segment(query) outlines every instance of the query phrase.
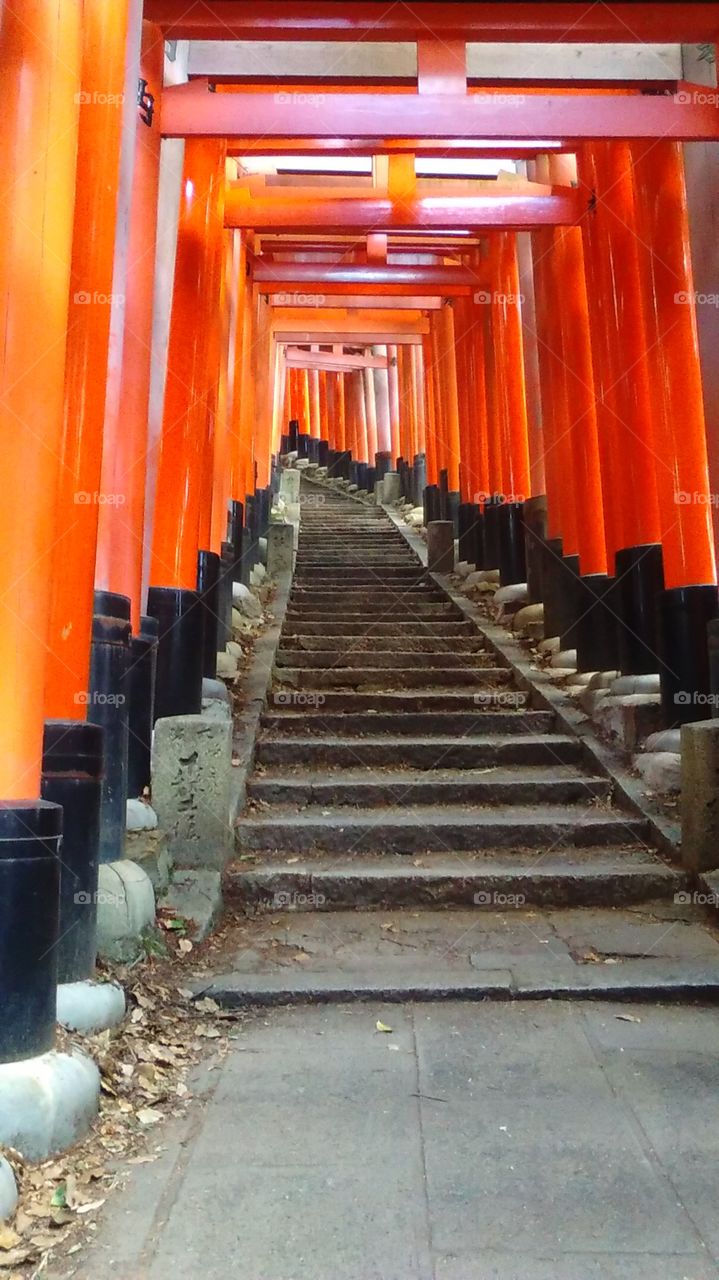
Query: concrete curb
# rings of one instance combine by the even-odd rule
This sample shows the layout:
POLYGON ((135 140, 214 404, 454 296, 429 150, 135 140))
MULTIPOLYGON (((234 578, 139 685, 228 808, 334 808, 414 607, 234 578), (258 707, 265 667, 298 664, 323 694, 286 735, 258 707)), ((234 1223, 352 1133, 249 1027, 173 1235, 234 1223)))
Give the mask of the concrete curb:
POLYGON ((468 974, 400 978, 362 972, 341 974, 297 974, 289 982, 285 975, 226 975, 197 991, 195 999, 208 996, 225 1009, 317 1004, 342 1004, 369 1001, 393 1003, 459 1000, 472 1002, 558 999, 669 1002, 691 999, 714 1003, 719 999, 719 966, 656 961, 625 962, 621 969, 589 965, 558 966, 555 972, 526 974, 512 968, 489 970, 475 976, 468 974))
POLYGON ((244 702, 243 708, 234 719, 232 748, 234 765, 231 771, 230 790, 230 821, 232 825, 245 805, 248 779, 253 769, 260 718, 265 707, 272 680, 276 652, 278 648, 294 573, 288 571, 278 577, 276 590, 272 605, 272 622, 257 639, 251 662, 236 688, 244 702))

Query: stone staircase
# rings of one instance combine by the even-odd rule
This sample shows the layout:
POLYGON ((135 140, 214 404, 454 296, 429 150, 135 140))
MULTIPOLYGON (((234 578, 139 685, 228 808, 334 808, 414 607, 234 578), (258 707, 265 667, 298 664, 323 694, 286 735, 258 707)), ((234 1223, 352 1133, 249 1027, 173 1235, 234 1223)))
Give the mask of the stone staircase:
POLYGON ((237 859, 229 871, 229 887, 248 916, 235 971, 209 988, 224 1004, 356 998, 508 998, 573 992, 664 995, 719 989, 719 946, 675 899, 685 879, 650 847, 646 820, 615 803, 611 784, 582 742, 557 728, 553 712, 538 708, 477 624, 460 612, 382 508, 327 490, 322 500, 303 505, 295 575, 276 659, 273 687, 262 719, 246 808, 237 825, 237 859))

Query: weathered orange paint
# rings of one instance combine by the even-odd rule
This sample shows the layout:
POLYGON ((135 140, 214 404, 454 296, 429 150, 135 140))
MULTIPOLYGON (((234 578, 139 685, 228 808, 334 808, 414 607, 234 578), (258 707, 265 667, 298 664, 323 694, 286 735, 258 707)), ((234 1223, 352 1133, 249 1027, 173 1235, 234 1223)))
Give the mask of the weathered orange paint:
POLYGON ((153 584, 194 589, 203 492, 203 472, 207 442, 208 336, 206 321, 208 306, 217 307, 217 299, 213 291, 217 278, 212 227, 222 227, 222 195, 224 187, 224 143, 192 139, 186 143, 181 196, 162 435, 159 465, 150 577, 153 584))
POLYGON ((84 696, 88 687, 98 524, 106 505, 119 499, 113 487, 102 484, 103 434, 112 296, 120 143, 122 130, 127 24, 127 0, 110 7, 104 0, 93 0, 83 7, 82 93, 79 121, 71 277, 70 281, 61 462, 56 507, 56 530, 49 581, 51 597, 46 680, 46 711, 47 717, 84 719, 87 710, 84 696))
POLYGON ((0 349, 0 437, 6 486, 0 509, 0 668, 3 684, 3 713, 0 719, 0 796, 9 800, 39 796, 43 737, 45 671, 47 667, 51 554, 56 533, 55 502, 62 446, 65 354, 73 235, 74 190, 81 69, 80 8, 76 5, 60 5, 54 0, 16 0, 4 6, 0 26, 0 81, 3 87, 3 119, 0 131, 0 169, 3 185, 0 213, 0 314, 4 337, 0 349))
POLYGON ((663 390, 655 410, 655 471, 662 531, 666 588, 716 582, 703 397, 695 314, 695 304, 687 214, 683 159, 679 144, 662 141, 648 148, 632 144, 633 172, 637 197, 641 246, 640 261, 652 386, 663 390))
POLYGON ((115 501, 101 505, 99 516, 95 585, 126 596, 131 600, 133 631, 140 631, 148 412, 150 388, 154 272, 161 140, 158 119, 163 77, 164 44, 158 27, 143 22, 139 71, 155 101, 151 125, 136 119, 134 172, 130 205, 121 365, 107 370, 109 402, 112 398, 112 380, 116 378, 118 413, 112 415, 112 427, 106 412, 102 468, 102 491, 114 495, 115 501))

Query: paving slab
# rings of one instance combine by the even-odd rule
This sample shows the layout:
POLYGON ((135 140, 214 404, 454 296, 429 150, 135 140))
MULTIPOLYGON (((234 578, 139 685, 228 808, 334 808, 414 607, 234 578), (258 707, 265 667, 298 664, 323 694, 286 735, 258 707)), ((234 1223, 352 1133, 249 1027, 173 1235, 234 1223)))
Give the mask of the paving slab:
POLYGON ((72 1276, 102 1280, 300 1280, 718 1280, 716 1206, 719 1189, 719 1133, 706 1117, 719 1085, 719 1022, 707 1007, 630 1006, 608 1002, 595 1005, 368 1005, 274 1010, 240 1025, 227 1058, 199 1083, 190 1113, 163 1130, 159 1162, 134 1167, 120 1196, 110 1200, 90 1250, 46 1273, 48 1280, 72 1276))

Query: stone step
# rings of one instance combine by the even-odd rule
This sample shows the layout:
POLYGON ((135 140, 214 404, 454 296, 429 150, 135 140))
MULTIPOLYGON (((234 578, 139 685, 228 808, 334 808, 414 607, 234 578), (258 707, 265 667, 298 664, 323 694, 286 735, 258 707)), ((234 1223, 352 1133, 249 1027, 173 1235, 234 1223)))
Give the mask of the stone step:
POLYGON ((290 667, 323 670, 340 666, 346 667, 350 665, 355 668, 395 669, 412 668, 415 672, 419 670, 450 669, 479 668, 492 665, 495 660, 491 654, 473 652, 468 655, 444 651, 439 652, 383 651, 376 649, 365 651, 353 647, 349 649, 341 648, 311 651, 279 649, 275 655, 276 667, 290 667))
POLYGON ((307 805, 328 807, 351 804, 363 809, 369 806, 470 804, 480 806, 520 803, 526 805, 568 804, 609 799, 611 787, 609 779, 582 774, 567 767, 530 767, 526 768, 454 771, 438 769, 430 773, 387 769, 323 771, 321 776, 298 768, 254 777, 248 782, 248 797, 266 804, 300 808, 307 805))
MULTIPOLYGON (((535 918, 523 922, 522 908, 541 907, 563 908, 595 906, 617 908, 669 897, 681 890, 686 880, 682 872, 668 866, 646 850, 620 850, 591 847, 579 849, 566 847, 544 854, 487 850, 480 854, 443 852, 409 860, 405 855, 318 856, 297 859, 288 865, 286 856, 257 855, 254 860, 231 863, 227 871, 228 891, 239 897, 241 903, 274 911, 296 904, 286 919, 291 928, 301 926, 303 913, 314 911, 439 907, 475 909, 480 915, 467 921, 468 929, 483 930, 490 907, 518 918, 517 927, 526 933, 525 944, 547 936, 535 918)), ((459 910, 438 919, 438 929, 453 928, 455 944, 462 931, 458 927, 459 910)), ((481 947, 481 932, 471 945, 481 947)))
POLYGON ((510 668, 435 668, 429 670, 395 670, 379 667, 335 667, 330 670, 307 669, 287 666, 275 668, 276 673, 282 682, 301 689, 316 689, 370 686, 382 689, 465 686, 475 686, 484 687, 509 683, 513 677, 510 668))
POLYGON ((485 653, 490 652, 479 634, 454 636, 446 639, 442 634, 430 635, 357 635, 332 633, 331 637, 324 634, 307 635, 285 634, 283 629, 282 640, 282 649, 284 653, 319 652, 328 650, 330 638, 333 645, 345 652, 396 652, 398 648, 407 655, 423 652, 436 654, 447 653, 485 653))
POLYGON ((413 621, 407 622, 398 620, 390 622, 369 620, 346 622, 308 622, 303 619, 299 620, 285 621, 282 631, 283 638, 298 636, 394 636, 400 638, 407 636, 421 636, 445 638, 451 643, 453 637, 470 636, 479 636, 477 629, 471 621, 459 621, 451 617, 440 622, 413 621))
POLYGON ((421 805, 374 808, 370 820, 346 805, 316 812, 274 810, 266 816, 243 817, 237 821, 237 847, 244 851, 258 850, 356 852, 394 852, 408 855, 427 851, 532 848, 593 845, 610 846, 639 842, 647 831, 644 820, 591 808, 591 802, 577 805, 532 807, 516 805, 486 809, 458 805, 446 810, 421 805))
POLYGON ((541 736, 514 734, 458 738, 367 736, 359 740, 346 736, 306 737, 263 734, 258 738, 256 759, 262 764, 324 765, 355 768, 359 765, 407 767, 431 770, 436 768, 473 769, 504 764, 580 764, 582 757, 581 744, 573 737, 556 733, 541 736))
POLYGON ((406 734, 423 736, 460 737, 472 732, 510 734, 517 731, 523 734, 551 732, 555 726, 555 718, 552 712, 517 710, 483 710, 478 706, 469 711, 408 712, 399 716, 391 712, 332 713, 321 704, 311 710, 294 707, 291 713, 278 713, 276 703, 273 711, 264 713, 260 722, 266 731, 302 735, 331 733, 360 738, 366 734, 406 734))
POLYGON ((451 606, 435 605, 420 605, 410 609, 407 605, 402 606, 386 606, 375 611, 365 610, 361 611, 328 607, 322 610, 307 609, 290 604, 286 614, 287 621, 295 626, 304 622, 363 622, 367 625, 377 622, 409 617, 417 621, 448 622, 461 618, 461 614, 451 606))
POLYGON ((400 718, 405 713, 475 710, 488 711, 505 709, 508 704, 515 710, 528 706, 528 694, 514 690, 446 691, 431 690, 368 692, 325 690, 321 691, 277 689, 268 698, 268 711, 279 708, 301 711, 317 706, 327 713, 346 712, 387 712, 400 718))

